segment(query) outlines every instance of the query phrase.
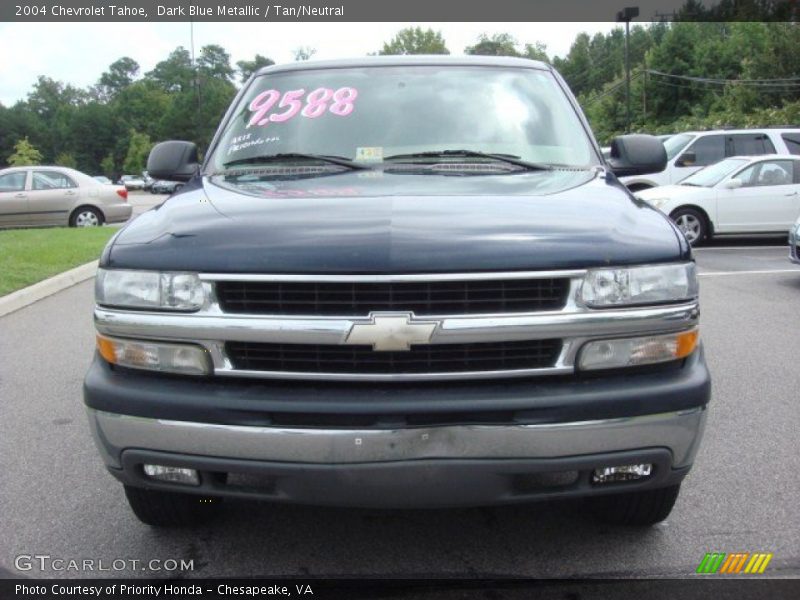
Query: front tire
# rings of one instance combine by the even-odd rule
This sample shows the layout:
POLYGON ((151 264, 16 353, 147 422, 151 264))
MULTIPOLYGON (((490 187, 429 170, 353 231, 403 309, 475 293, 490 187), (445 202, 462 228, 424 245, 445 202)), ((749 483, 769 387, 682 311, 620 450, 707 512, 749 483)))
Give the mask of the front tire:
POLYGON ((100 211, 92 207, 84 206, 75 210, 70 217, 69 224, 72 227, 98 227, 103 225, 104 221, 104 217, 100 211))
POLYGON ((653 525, 666 519, 672 510, 680 491, 680 483, 672 486, 648 490, 592 497, 587 499, 590 509, 599 519, 616 525, 635 526, 639 527, 653 525))
POLYGON ((709 235, 709 229, 707 221, 704 215, 695 209, 689 208, 680 208, 673 212, 670 216, 685 236, 690 245, 695 246, 706 240, 709 235))
POLYGON ((148 525, 159 527, 182 527, 203 524, 214 518, 219 512, 222 500, 221 498, 146 489, 124 485, 125 494, 130 507, 139 520, 148 525))

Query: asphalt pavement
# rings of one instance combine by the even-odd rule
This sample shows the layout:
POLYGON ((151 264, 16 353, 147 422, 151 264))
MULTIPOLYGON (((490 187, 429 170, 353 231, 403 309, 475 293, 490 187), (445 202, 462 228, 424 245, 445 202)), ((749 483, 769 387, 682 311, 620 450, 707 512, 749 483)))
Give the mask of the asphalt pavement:
POLYGON ((0 319, 0 572, 36 577, 147 576, 428 576, 617 577, 691 576, 706 552, 773 552, 767 575, 800 577, 800 459, 799 444, 800 268, 787 262, 785 240, 725 241, 697 251, 701 280, 701 329, 714 386, 705 438, 693 470, 668 521, 646 530, 618 528, 593 521, 578 501, 482 509, 386 511, 283 506, 228 500, 221 518, 208 525, 190 530, 157 530, 141 524, 128 509, 121 487, 105 470, 90 438, 81 398, 81 382, 94 350, 91 280, 0 319), (18 570, 15 565, 18 556, 35 554, 78 560, 128 561, 122 570, 94 571, 18 570), (192 572, 148 571, 130 560, 193 560, 192 572))

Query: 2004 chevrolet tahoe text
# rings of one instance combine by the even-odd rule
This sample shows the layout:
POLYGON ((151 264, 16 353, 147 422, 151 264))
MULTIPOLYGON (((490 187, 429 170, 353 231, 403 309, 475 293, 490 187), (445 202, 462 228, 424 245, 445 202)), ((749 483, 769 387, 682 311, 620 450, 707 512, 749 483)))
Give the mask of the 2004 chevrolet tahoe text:
POLYGON ((666 519, 697 453, 710 394, 710 381, 698 335, 698 287, 690 246, 667 217, 631 196, 615 178, 664 166, 663 145, 649 136, 618 137, 606 163, 576 102, 557 72, 545 64, 515 58, 384 57, 268 67, 253 76, 234 100, 200 165, 194 144, 174 141, 156 145, 147 164, 152 177, 188 182, 178 194, 124 227, 104 249, 96 282, 97 353, 85 380, 85 400, 94 438, 109 471, 124 484, 129 504, 142 522, 165 526, 198 522, 212 515, 226 496, 323 505, 414 507, 486 505, 583 495, 600 518, 638 526, 666 519))

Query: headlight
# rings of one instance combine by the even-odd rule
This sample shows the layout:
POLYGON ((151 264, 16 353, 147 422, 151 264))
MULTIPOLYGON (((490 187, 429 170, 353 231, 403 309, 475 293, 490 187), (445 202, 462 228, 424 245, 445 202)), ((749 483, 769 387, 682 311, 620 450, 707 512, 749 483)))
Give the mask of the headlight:
POLYGON ((192 375, 207 375, 211 370, 208 352, 200 346, 189 344, 183 344, 155 341, 132 340, 113 338, 97 335, 97 348, 102 357, 111 364, 132 368, 171 373, 176 373, 192 375))
POLYGON ((202 283, 197 275, 192 273, 167 273, 147 271, 98 269, 96 280, 96 302, 101 305, 128 308, 185 311, 197 310, 203 306, 205 299, 202 283))
POLYGON ((655 335, 632 338, 590 341, 581 350, 578 364, 580 369, 589 370, 619 368, 652 364, 682 359, 692 353, 697 346, 699 336, 697 328, 682 332, 663 335, 655 335))
POLYGON ((676 302, 693 299, 698 296, 698 287, 695 263, 690 263, 657 265, 623 268, 604 268, 588 270, 580 289, 580 301, 587 306, 597 308, 631 305, 676 302))
POLYGON ((640 196, 635 196, 639 199, 649 204, 654 207, 659 209, 663 206, 671 200, 665 197, 650 199, 645 199, 640 196))

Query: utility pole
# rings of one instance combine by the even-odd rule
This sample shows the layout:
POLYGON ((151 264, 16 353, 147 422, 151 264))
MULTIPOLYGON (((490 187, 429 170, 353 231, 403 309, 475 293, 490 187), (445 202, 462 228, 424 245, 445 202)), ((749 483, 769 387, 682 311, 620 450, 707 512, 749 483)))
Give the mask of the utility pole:
POLYGON ((625 60, 626 82, 626 133, 629 133, 631 128, 631 105, 630 82, 630 61, 629 38, 629 26, 632 19, 639 16, 639 7, 627 7, 617 13, 617 22, 625 22, 625 60))

